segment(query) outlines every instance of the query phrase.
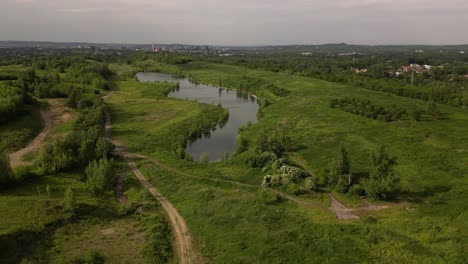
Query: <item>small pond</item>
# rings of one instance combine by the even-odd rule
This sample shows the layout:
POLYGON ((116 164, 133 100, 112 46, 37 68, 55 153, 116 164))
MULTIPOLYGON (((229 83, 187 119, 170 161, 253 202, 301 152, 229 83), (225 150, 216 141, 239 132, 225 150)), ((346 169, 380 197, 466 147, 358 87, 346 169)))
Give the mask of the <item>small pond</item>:
POLYGON ((257 114, 259 105, 255 97, 247 93, 224 89, 212 86, 192 83, 189 79, 164 73, 142 72, 136 75, 139 81, 144 82, 179 82, 179 88, 169 93, 168 96, 181 99, 194 100, 199 102, 217 105, 219 104, 229 110, 229 118, 226 123, 221 126, 219 125, 208 135, 204 135, 197 139, 189 141, 187 144, 186 152, 192 156, 194 161, 198 161, 202 153, 206 153, 211 161, 219 161, 225 153, 230 155, 235 151, 236 145, 236 138, 238 133, 238 129, 250 122, 253 124, 257 122, 257 114))

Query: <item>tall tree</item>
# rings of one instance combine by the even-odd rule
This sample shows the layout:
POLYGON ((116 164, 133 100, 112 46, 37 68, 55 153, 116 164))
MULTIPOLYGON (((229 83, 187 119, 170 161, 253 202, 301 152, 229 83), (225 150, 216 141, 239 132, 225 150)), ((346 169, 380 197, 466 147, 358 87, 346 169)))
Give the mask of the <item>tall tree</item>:
POLYGON ((340 192, 344 192, 343 193, 347 191, 351 183, 351 167, 348 156, 348 153, 345 147, 341 147, 340 153, 336 159, 335 164, 333 171, 336 182, 335 189, 340 192))
POLYGON ((366 191, 370 197, 377 199, 385 199, 389 198, 390 194, 395 190, 395 186, 397 179, 394 173, 393 168, 396 163, 396 159, 388 154, 385 148, 382 145, 377 152, 372 155, 370 176, 368 184, 366 191))

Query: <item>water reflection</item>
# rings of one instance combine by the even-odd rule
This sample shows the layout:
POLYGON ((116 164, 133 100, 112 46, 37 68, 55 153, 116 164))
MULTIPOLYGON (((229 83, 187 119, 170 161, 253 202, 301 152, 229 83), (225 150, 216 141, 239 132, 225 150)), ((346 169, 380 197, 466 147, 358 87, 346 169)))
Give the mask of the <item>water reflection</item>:
POLYGON ((249 94, 241 91, 231 92, 229 90, 201 84, 195 84, 186 78, 160 73, 138 73, 136 76, 140 82, 178 82, 179 85, 167 95, 175 98, 193 100, 204 103, 219 105, 229 110, 229 118, 224 120, 220 120, 219 124, 213 129, 207 129, 203 130, 199 133, 192 134, 189 140, 185 151, 192 156, 195 161, 199 160, 203 153, 207 154, 209 161, 218 161, 228 154, 232 154, 236 147, 236 138, 239 128, 249 122, 253 124, 257 122, 257 113, 259 106, 256 98, 249 94))

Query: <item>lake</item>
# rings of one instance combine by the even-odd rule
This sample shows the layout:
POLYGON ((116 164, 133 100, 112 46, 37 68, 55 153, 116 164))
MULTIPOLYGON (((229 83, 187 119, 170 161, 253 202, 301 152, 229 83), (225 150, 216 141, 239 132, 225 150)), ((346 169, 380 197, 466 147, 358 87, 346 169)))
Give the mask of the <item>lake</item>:
POLYGON ((169 93, 167 96, 181 99, 194 100, 199 102, 217 105, 219 104, 229 110, 229 117, 226 123, 222 127, 218 125, 210 135, 205 135, 197 139, 187 142, 187 146, 185 151, 193 157, 194 161, 198 161, 203 152, 207 154, 210 162, 220 161, 225 153, 231 154, 235 151, 236 145, 236 138, 238 133, 238 129, 249 122, 253 124, 258 121, 257 116, 259 105, 256 98, 250 94, 207 85, 195 84, 186 78, 163 73, 141 72, 136 75, 140 82, 179 82, 179 88, 169 93))

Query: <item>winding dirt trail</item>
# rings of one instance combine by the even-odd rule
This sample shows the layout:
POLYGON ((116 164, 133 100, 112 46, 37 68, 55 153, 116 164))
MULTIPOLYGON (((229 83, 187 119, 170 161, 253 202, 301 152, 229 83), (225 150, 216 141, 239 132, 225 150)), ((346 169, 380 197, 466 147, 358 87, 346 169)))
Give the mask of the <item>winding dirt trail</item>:
MULTIPOLYGON (((262 186, 235 181, 216 178, 212 178, 192 175, 188 173, 184 172, 172 167, 168 166, 153 158, 146 156, 138 154, 131 153, 127 153, 130 157, 135 157, 147 160, 151 162, 168 171, 170 171, 185 177, 198 179, 216 182, 227 183, 239 186, 258 189, 262 186)), ((317 208, 321 208, 326 209, 326 208, 317 204, 306 201, 272 188, 268 189, 282 197, 295 203, 310 207, 317 208)))
POLYGON ((53 127, 54 122, 53 121, 53 116, 52 111, 49 110, 45 111, 40 111, 41 118, 43 119, 44 125, 42 130, 26 147, 15 152, 9 155, 10 163, 10 167, 14 167, 22 165, 29 165, 33 163, 25 161, 23 159, 25 155, 29 153, 38 149, 41 145, 49 132, 53 127))
MULTIPOLYGON (((137 167, 129 154, 120 146, 116 146, 116 152, 123 156, 127 162, 133 173, 144 187, 156 198, 168 215, 175 238, 176 249, 179 263, 188 264, 197 263, 195 253, 192 246, 192 241, 188 227, 185 221, 174 206, 160 193, 156 189, 144 176, 137 167)), ((111 117, 110 112, 106 111, 105 135, 106 139, 113 143, 111 136, 111 117)), ((104 99, 108 98, 114 92, 112 92, 102 98, 104 99)))
MULTIPOLYGON (((338 219, 344 220, 353 219, 358 219, 361 217, 351 212, 356 211, 375 211, 384 209, 391 207, 387 205, 379 205, 367 204, 366 206, 350 208, 347 207, 340 202, 330 192, 328 195, 330 199, 330 205, 328 208, 319 204, 304 200, 292 195, 287 194, 281 191, 271 188, 270 189, 271 191, 280 196, 288 200, 307 207, 312 208, 318 208, 327 209, 334 213, 338 219)), ((205 180, 232 184, 234 185, 258 189, 261 186, 257 185, 249 184, 235 181, 216 178, 212 178, 192 175, 172 167, 168 166, 153 158, 144 155, 131 153, 126 152, 128 156, 147 160, 168 171, 170 171, 185 177, 205 180)))
MULTIPOLYGON (((270 188, 271 191, 280 196, 288 200, 307 207, 312 208, 316 208, 327 209, 334 213, 338 219, 345 220, 354 219, 358 219, 361 217, 351 212, 358 211, 375 211, 385 209, 391 207, 387 205, 379 205, 367 204, 366 206, 350 208, 345 206, 335 198, 331 192, 328 195, 330 199, 330 205, 328 208, 318 203, 315 203, 298 198, 296 196, 290 195, 276 189, 270 188)), ((216 178, 212 178, 192 175, 188 173, 184 172, 172 167, 168 166, 153 158, 144 155, 131 153, 126 154, 132 157, 144 159, 149 161, 168 171, 170 171, 185 177, 206 180, 210 181, 227 183, 240 186, 259 189, 261 187, 258 185, 249 184, 235 181, 216 178)))

